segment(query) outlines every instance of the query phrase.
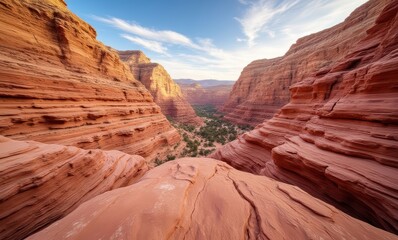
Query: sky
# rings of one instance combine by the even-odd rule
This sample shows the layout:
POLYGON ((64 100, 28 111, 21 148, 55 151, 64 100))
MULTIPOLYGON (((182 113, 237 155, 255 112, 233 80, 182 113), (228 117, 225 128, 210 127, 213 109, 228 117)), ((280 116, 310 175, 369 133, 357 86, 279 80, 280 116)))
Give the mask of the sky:
POLYGON ((343 21, 356 8, 366 2, 366 0, 115 0, 109 1, 87 0, 66 0, 69 9, 96 29, 97 33, 97 39, 107 45, 119 50, 141 50, 154 62, 161 63, 174 79, 187 78, 199 80, 204 79, 237 80, 244 67, 255 59, 272 58, 284 55, 289 48, 299 38, 333 26, 343 21))

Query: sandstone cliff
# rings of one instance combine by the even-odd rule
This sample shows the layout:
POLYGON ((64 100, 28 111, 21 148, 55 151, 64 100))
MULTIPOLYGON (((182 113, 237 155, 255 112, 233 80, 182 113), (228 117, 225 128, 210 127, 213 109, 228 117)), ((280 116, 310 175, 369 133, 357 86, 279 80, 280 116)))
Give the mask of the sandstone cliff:
POLYGON ((83 204, 75 211, 66 217, 27 239, 188 239, 293 239, 328 239, 398 239, 398 237, 350 217, 333 207, 310 196, 299 188, 262 177, 238 171, 224 163, 210 159, 182 159, 170 162, 151 170, 138 182, 128 187, 105 193, 83 204))
POLYGON ((248 65, 242 72, 238 80, 234 86, 228 100, 224 106, 223 110, 226 114, 224 119, 240 124, 249 124, 254 126, 262 122, 266 119, 270 119, 282 106, 289 102, 289 87, 293 84, 299 82, 308 77, 313 76, 315 72, 327 69, 347 53, 362 38, 366 35, 366 31, 373 22, 385 4, 386 0, 379 1, 370 1, 365 4, 352 13, 344 22, 331 28, 302 38, 297 41, 283 57, 272 59, 257 60, 248 65))
POLYGON ((144 159, 139 156, 132 156, 118 151, 84 150, 74 147, 69 147, 58 145, 50 145, 31 141, 25 142, 16 141, 0 136, 0 218, 0 239, 22 239, 60 218, 65 216, 76 208, 82 203, 106 191, 128 185, 140 177, 148 168, 144 159))
POLYGON ((69 11, 63 1, 55 0, 1 0, 0 5, 0 97, 0 134, 15 139, 28 139, 48 143, 54 143, 76 146, 87 149, 95 148, 120 150, 129 153, 150 157, 163 149, 178 142, 180 138, 177 132, 160 112, 160 108, 154 103, 150 94, 140 82, 135 80, 128 68, 119 58, 116 52, 110 50, 96 40, 96 33, 94 29, 69 11))
POLYGON ((204 87, 197 83, 189 84, 185 84, 179 83, 183 94, 187 100, 191 105, 211 105, 217 108, 222 107, 227 100, 232 89, 232 85, 220 85, 216 86, 204 87))
POLYGON ((140 51, 119 51, 120 58, 127 63, 131 71, 135 78, 145 85, 145 86, 150 92, 154 98, 154 100, 161 108, 161 110, 165 115, 170 117, 178 122, 196 125, 200 125, 203 121, 198 117, 193 109, 183 95, 180 88, 173 80, 162 66, 156 63, 151 63, 149 59, 140 51))
MULTIPOLYGON (((398 233, 398 80, 398 0, 389 1, 370 1, 356 11, 351 17, 373 5, 383 4, 384 8, 373 23, 369 25, 366 35, 361 35, 360 41, 338 61, 302 80, 290 87, 291 99, 273 118, 257 126, 255 130, 241 136, 235 141, 223 147, 212 156, 227 162, 236 168, 258 174, 269 176, 275 179, 299 186, 313 195, 333 204, 351 214, 392 232, 398 233)), ((370 14, 369 19, 375 18, 370 14)))

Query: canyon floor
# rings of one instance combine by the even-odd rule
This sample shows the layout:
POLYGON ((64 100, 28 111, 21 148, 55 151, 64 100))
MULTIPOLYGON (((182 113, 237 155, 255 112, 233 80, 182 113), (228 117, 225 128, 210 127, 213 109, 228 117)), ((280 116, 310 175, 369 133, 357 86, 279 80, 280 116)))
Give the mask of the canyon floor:
POLYGON ((203 123, 199 126, 182 123, 177 122, 171 118, 168 119, 177 130, 182 137, 182 141, 169 149, 168 153, 159 154, 153 163, 153 166, 157 166, 163 163, 177 158, 188 157, 205 157, 214 152, 223 145, 234 140, 239 136, 253 129, 253 127, 246 125, 240 125, 223 120, 223 113, 219 111, 213 105, 192 105, 198 117, 202 119, 203 123))

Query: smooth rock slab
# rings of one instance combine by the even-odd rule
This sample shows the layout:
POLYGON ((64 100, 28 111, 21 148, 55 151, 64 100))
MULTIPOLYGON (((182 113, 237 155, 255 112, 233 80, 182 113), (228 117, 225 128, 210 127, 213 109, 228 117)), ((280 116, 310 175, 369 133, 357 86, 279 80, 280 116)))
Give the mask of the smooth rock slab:
POLYGON ((151 170, 138 182, 130 186, 105 193, 83 204, 71 214, 27 239, 362 239, 398 239, 398 237, 353 218, 331 206, 309 195, 297 187, 275 181, 269 178, 239 171, 222 162, 211 159, 186 158, 169 162, 151 170))

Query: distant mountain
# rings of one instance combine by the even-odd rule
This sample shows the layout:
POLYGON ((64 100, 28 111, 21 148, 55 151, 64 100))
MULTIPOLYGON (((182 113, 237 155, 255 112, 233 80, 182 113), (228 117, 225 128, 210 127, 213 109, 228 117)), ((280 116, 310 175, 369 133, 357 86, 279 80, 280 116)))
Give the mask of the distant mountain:
POLYGON ((227 80, 220 80, 208 79, 202 80, 184 79, 175 79, 174 81, 179 84, 199 84, 204 88, 217 86, 226 85, 232 85, 237 81, 227 80))

